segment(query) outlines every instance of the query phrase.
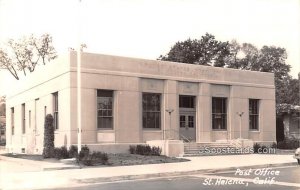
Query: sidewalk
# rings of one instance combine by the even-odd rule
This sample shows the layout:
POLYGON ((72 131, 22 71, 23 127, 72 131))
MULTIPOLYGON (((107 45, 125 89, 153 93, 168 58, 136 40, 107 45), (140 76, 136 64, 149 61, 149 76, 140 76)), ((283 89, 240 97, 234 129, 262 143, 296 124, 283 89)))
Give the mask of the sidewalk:
POLYGON ((64 187, 72 187, 100 182, 133 179, 140 179, 152 177, 179 175, 227 170, 233 170, 237 168, 254 167, 256 166, 267 167, 283 165, 296 165, 296 160, 290 155, 264 155, 253 154, 249 155, 230 155, 222 156, 188 157, 191 161, 178 163, 157 164, 129 166, 105 167, 88 167, 81 169, 64 170, 27 172, 19 173, 0 173, 0 189, 33 189, 38 188, 42 189, 64 187))

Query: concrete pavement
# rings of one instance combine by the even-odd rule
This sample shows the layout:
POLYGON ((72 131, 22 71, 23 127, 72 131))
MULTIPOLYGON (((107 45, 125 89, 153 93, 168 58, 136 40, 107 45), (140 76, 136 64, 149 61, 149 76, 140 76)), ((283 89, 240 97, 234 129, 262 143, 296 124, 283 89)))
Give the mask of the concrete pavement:
POLYGON ((240 168, 261 166, 265 167, 269 167, 283 165, 296 165, 296 160, 290 155, 274 155, 252 154, 247 155, 230 155, 216 156, 194 157, 188 157, 192 161, 177 163, 155 164, 146 165, 124 166, 108 167, 110 166, 98 167, 86 167, 81 169, 46 171, 31 171, 12 173, 7 172, 3 173, 0 169, 0 189, 41 189, 65 187, 73 187, 100 182, 133 179, 138 179, 154 177, 178 175, 226 170, 240 168))

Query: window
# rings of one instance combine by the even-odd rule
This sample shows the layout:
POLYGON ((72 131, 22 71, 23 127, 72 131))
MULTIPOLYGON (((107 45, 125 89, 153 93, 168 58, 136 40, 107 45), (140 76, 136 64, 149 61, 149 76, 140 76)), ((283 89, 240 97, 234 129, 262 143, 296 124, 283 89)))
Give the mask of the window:
POLYGON ((194 128, 195 121, 193 120, 195 120, 194 116, 190 115, 180 115, 180 128, 184 128, 188 127, 190 128, 194 128))
POLYGON ((227 128, 227 109, 226 104, 227 98, 217 98, 213 97, 212 100, 212 127, 213 129, 222 130, 226 130, 227 128))
POLYGON ((59 127, 59 117, 58 102, 58 92, 54 93, 53 94, 53 107, 54 123, 54 129, 58 129, 59 127))
POLYGON ((186 124, 185 115, 180 115, 180 128, 185 128, 186 124))
POLYGON ((44 119, 46 117, 47 113, 47 106, 44 106, 44 119))
POLYGON ((26 128, 25 123, 26 125, 25 116, 25 104, 22 104, 22 134, 25 134, 26 130, 26 128))
POLYGON ((31 110, 29 110, 28 118, 29 120, 29 128, 31 128, 31 110))
POLYGON ((113 91, 105 90, 97 90, 97 128, 100 129, 113 129, 113 91))
POLYGON ((142 109, 143 111, 142 116, 143 124, 143 128, 151 128, 160 129, 161 127, 161 101, 160 94, 150 93, 143 93, 142 98, 142 109))
POLYGON ((14 108, 11 108, 11 132, 13 136, 14 134, 14 108))
POLYGON ((182 108, 195 108, 195 97, 193 96, 184 96, 180 95, 179 98, 179 107, 182 108))
POLYGON ((255 99, 249 99, 249 126, 250 130, 258 130, 259 128, 259 100, 255 99))

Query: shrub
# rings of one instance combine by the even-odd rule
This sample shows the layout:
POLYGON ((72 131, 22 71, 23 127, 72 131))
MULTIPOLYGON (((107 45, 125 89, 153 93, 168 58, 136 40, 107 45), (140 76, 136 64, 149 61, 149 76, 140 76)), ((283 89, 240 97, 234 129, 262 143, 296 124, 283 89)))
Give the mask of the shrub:
POLYGON ((162 152, 161 148, 157 147, 155 147, 155 146, 151 148, 149 145, 137 145, 135 146, 133 145, 129 147, 129 151, 131 154, 148 155, 155 155, 157 156, 161 155, 161 150, 162 152))
POLYGON ((274 142, 270 145, 270 148, 277 148, 277 144, 278 143, 274 142))
POLYGON ((77 158, 78 154, 78 150, 77 146, 73 145, 71 145, 69 149, 69 157, 72 158, 77 158))
POLYGON ((69 158, 69 153, 66 147, 64 146, 63 146, 59 148, 55 148, 54 151, 54 157, 57 159, 64 159, 69 158))
POLYGON ((152 147, 152 151, 151 149, 152 155, 159 156, 161 155, 162 149, 158 147, 152 147))
POLYGON ((136 146, 131 145, 130 144, 129 149, 130 154, 136 154, 136 146))
POLYGON ((88 147, 86 145, 82 147, 80 152, 79 155, 78 159, 80 160, 85 157, 89 155, 90 151, 88 147))
MULTIPOLYGON (((98 152, 94 152, 91 154, 86 154, 81 158, 81 162, 85 165, 90 166, 97 164, 102 164, 104 165, 108 163, 108 157, 106 153, 98 152)), ((86 151, 85 153, 87 153, 86 151)))
POLYGON ((96 159, 96 161, 101 163, 102 164, 107 164, 108 162, 108 157, 106 153, 98 152, 93 152, 92 154, 96 159))
POLYGON ((54 133, 53 118, 51 114, 49 114, 45 117, 44 130, 44 139, 43 156, 45 158, 49 158, 53 156, 54 150, 54 133))
POLYGON ((151 147, 148 145, 137 145, 136 148, 136 154, 145 155, 151 155, 151 147))
POLYGON ((254 153, 258 153, 258 149, 262 147, 261 146, 259 143, 255 143, 253 146, 253 149, 254 153))
POLYGON ((279 149, 294 149, 298 148, 300 144, 299 140, 295 139, 285 139, 285 140, 278 142, 277 147, 279 149))

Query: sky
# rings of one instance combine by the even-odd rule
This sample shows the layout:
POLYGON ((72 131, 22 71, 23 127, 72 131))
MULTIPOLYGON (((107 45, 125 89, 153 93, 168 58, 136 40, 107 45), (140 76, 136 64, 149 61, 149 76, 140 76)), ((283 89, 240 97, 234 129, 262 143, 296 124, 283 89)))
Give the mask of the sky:
MULTIPOLYGON (((288 56, 287 63, 292 66, 291 75, 296 78, 300 68, 300 0, 80 0, 58 0, 0 0, 0 47, 10 38, 16 39, 26 35, 33 34, 37 36, 47 32, 52 35, 55 47, 59 54, 67 52, 70 47, 76 48, 79 41, 87 45, 87 52, 151 59, 156 59, 162 54, 166 54, 175 42, 185 40, 189 38, 199 38, 207 32, 214 35, 217 40, 226 41, 236 40, 240 43, 252 43, 259 48, 266 44, 286 48, 288 56)), ((5 94, 15 79, 6 70, 0 70, 0 95, 5 94)))

